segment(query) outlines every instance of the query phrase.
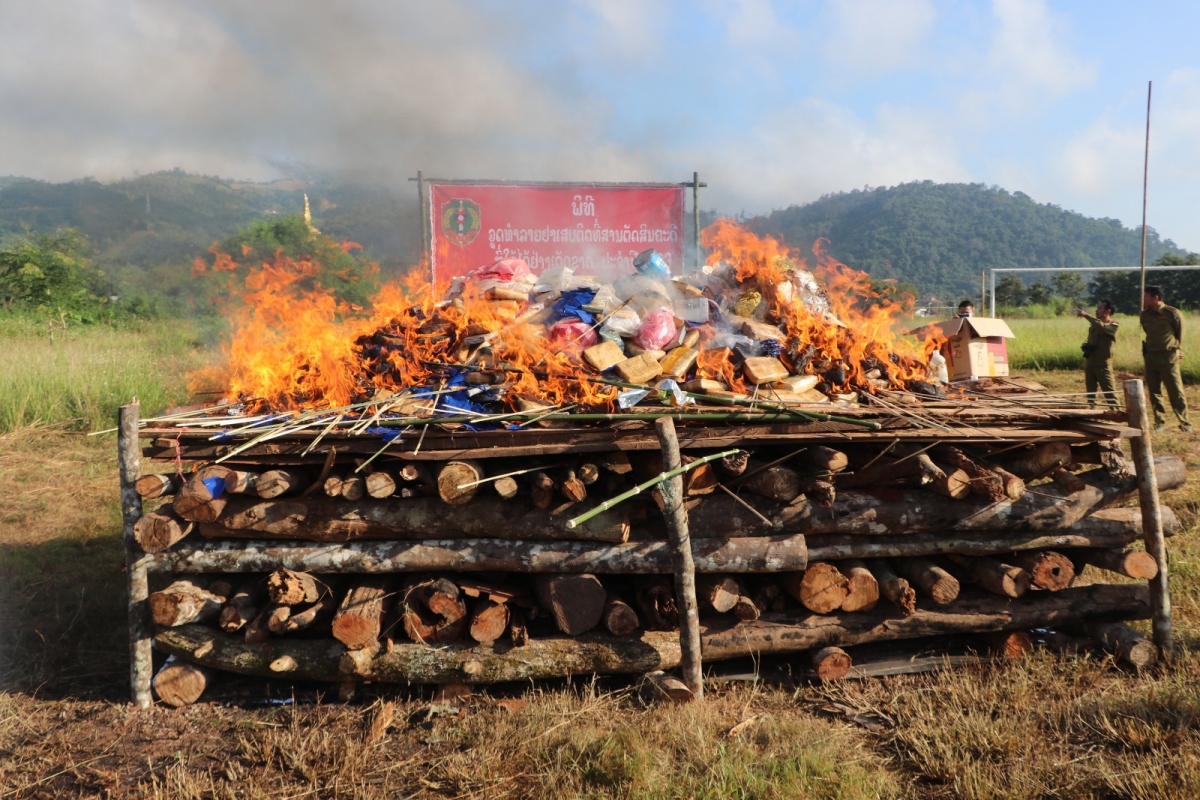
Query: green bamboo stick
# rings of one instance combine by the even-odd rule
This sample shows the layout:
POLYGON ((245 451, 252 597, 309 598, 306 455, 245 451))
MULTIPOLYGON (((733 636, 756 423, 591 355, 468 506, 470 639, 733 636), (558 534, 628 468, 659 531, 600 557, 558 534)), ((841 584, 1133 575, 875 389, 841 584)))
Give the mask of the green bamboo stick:
POLYGON ((566 528, 572 529, 609 509, 657 484, 683 474, 690 470, 702 465, 738 452, 736 448, 700 458, 688 464, 673 470, 665 471, 659 475, 623 493, 603 502, 598 506, 566 522, 566 528))

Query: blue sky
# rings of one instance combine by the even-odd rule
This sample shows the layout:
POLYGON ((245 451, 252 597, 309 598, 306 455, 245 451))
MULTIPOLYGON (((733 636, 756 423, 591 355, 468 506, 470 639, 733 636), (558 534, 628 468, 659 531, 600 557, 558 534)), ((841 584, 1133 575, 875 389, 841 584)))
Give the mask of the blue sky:
POLYGON ((175 167, 238 178, 271 179, 293 162, 397 183, 421 168, 439 176, 606 180, 680 180, 698 170, 710 184, 702 204, 722 211, 754 213, 814 199, 826 193, 923 179, 993 184, 1084 213, 1139 224, 1146 84, 1155 81, 1149 224, 1181 245, 1200 251, 1200 60, 1193 40, 1200 27, 1200 3, 892 0, 771 1, 767 0, 563 0, 552 2, 344 0, 336 4, 311 0, 73 0, 51 4, 0 0, 6 44, 0 54, 0 172, 61 180, 89 175, 104 179, 175 167))

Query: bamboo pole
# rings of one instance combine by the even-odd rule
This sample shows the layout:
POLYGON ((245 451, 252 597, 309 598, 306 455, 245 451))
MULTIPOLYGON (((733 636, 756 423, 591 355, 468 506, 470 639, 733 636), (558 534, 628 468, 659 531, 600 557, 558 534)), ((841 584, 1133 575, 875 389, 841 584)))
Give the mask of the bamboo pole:
POLYGON ((118 457, 121 505, 123 524, 123 541, 126 565, 128 599, 130 649, 130 671, 132 700, 138 708, 149 708, 152 702, 151 689, 153 670, 151 647, 153 632, 149 617, 148 599, 149 595, 146 555, 137 544, 134 535, 135 525, 142 515, 142 504, 134 486, 140 475, 139 423, 140 407, 136 400, 120 408, 118 418, 118 457))
MULTIPOLYGON (((660 483, 660 491, 664 501, 663 515, 667 523, 668 534, 671 545, 675 587, 677 600, 682 609, 680 625, 681 669, 683 680, 695 699, 703 700, 703 682, 698 604, 696 599, 695 572, 689 533, 687 511, 683 504, 684 491, 682 474, 678 473, 660 483)), ((673 420, 668 417, 655 421, 661 448, 665 474, 679 470, 682 465, 680 451, 673 420)))
POLYGON ((1168 555, 1163 532, 1162 510, 1160 506, 1157 477, 1154 467, 1150 427, 1142 380, 1129 380, 1124 385, 1128 424, 1141 430, 1141 435, 1130 440, 1133 459, 1136 470, 1143 534, 1146 551, 1157 561, 1158 573, 1150 582, 1153 639, 1162 652, 1164 660, 1170 660, 1173 648, 1173 636, 1168 571, 1168 555))

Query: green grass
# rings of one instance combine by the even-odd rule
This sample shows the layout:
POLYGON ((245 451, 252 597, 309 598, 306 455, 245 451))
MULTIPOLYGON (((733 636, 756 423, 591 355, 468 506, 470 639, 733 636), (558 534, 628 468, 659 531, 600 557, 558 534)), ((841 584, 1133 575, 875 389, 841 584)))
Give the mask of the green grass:
MULTIPOLYGON (((1010 367, 1015 370, 1083 370, 1083 358, 1079 345, 1087 339, 1088 321, 1076 317, 1059 317, 1045 319, 1011 318, 1006 320, 1016 337, 1008 342, 1010 367)), ((1142 333, 1136 315, 1115 315, 1121 326, 1114 354, 1114 370, 1140 374, 1144 371, 1141 350, 1142 333)), ((1191 336, 1200 336, 1200 315, 1187 315, 1184 322, 1184 358, 1181 368, 1185 382, 1200 382, 1200 339, 1192 340, 1191 336)))
POLYGON ((121 325, 51 326, 20 317, 0 317, 0 431, 10 431, 34 424, 52 424, 91 430, 110 427, 118 407, 137 396, 146 415, 187 400, 186 374, 211 360, 215 336, 211 328, 186 321, 141 322, 121 325))

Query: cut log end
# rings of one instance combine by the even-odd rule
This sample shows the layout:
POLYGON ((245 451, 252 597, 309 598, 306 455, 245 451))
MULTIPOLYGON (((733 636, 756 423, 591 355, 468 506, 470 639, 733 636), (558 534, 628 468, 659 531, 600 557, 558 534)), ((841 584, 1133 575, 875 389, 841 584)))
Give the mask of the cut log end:
POLYGON ((849 673, 852 666, 852 657, 839 647, 827 647, 819 650, 813 654, 811 658, 813 670, 821 681, 843 680, 849 673))

